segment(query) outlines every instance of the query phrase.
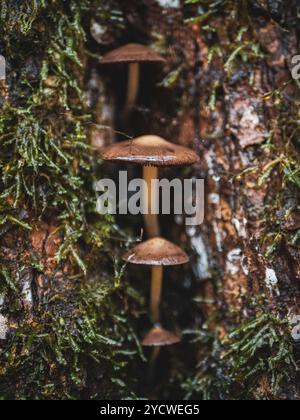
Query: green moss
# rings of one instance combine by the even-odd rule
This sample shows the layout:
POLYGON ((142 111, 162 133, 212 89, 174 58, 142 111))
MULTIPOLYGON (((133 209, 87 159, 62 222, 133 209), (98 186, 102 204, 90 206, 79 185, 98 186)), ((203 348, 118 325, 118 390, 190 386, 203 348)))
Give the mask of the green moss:
MULTIPOLYGON (((93 162, 93 154, 88 145, 86 125, 90 118, 86 113, 85 95, 80 84, 84 76, 79 56, 86 36, 80 24, 80 11, 84 9, 84 3, 70 2, 71 14, 65 15, 62 6, 57 10, 52 6, 48 9, 43 1, 39 6, 34 2, 35 10, 46 14, 41 16, 41 21, 34 23, 34 17, 29 10, 30 22, 25 27, 33 26, 30 41, 34 40, 40 30, 41 22, 48 25, 49 33, 44 26, 42 32, 45 37, 44 44, 39 43, 40 50, 37 57, 31 58, 27 68, 25 57, 18 57, 22 65, 18 67, 19 72, 17 80, 11 80, 11 91, 14 96, 4 104, 0 120, 1 151, 0 156, 1 180, 1 206, 2 222, 17 223, 29 229, 27 224, 22 224, 17 216, 20 209, 26 207, 35 213, 36 219, 51 213, 59 222, 59 228, 63 232, 65 240, 59 253, 59 258, 72 257, 82 270, 87 271, 76 249, 76 245, 83 236, 89 236, 89 216, 95 202, 95 195, 93 191, 93 174, 91 170, 93 162)), ((96 233, 94 226, 92 242, 102 244, 109 233, 109 221, 103 222, 96 233)), ((8 61, 15 62, 19 51, 12 51, 8 61)), ((20 26, 19 30, 23 33, 27 14, 23 14, 23 23, 18 20, 20 26)), ((6 23, 9 28, 15 24, 13 13, 6 23)), ((24 12, 17 10, 16 15, 24 12)), ((29 29, 25 32, 29 38, 29 29)), ((11 47, 8 39, 7 44, 11 47)))
MULTIPOLYGON (((43 399, 95 398, 134 397, 133 390, 137 387, 133 379, 127 373, 128 364, 134 359, 142 357, 137 338, 127 316, 123 302, 124 288, 108 279, 102 281, 100 287, 98 281, 91 281, 87 284, 83 285, 76 281, 69 285, 70 291, 61 295, 57 292, 46 305, 39 308, 34 319, 25 320, 14 329, 1 360, 1 375, 5 380, 0 387, 1 398, 34 399, 43 399)), ((136 305, 135 300, 129 299, 131 306, 136 305)))
POLYGON ((225 338, 221 339, 218 332, 212 333, 207 328, 195 333, 195 342, 200 343, 200 357, 197 374, 193 379, 189 379, 184 386, 188 398, 213 399, 277 399, 286 398, 285 390, 290 389, 291 384, 296 383, 299 369, 296 361, 297 347, 291 336, 289 321, 270 314, 264 314, 244 322, 242 325, 232 330, 225 338))

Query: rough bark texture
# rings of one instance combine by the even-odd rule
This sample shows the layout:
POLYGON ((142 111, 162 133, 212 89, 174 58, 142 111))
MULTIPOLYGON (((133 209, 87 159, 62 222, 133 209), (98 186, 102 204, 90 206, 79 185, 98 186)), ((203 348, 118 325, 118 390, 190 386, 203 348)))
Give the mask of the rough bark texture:
MULTIPOLYGON (((299 86, 291 77, 291 57, 299 52, 299 29, 296 18, 300 11, 298 1, 173 1, 135 0, 128 2, 118 1, 22 2, 1 0, 1 22, 4 29, 0 39, 0 52, 8 59, 8 78, 1 91, 0 148, 0 264, 1 284, 0 315, 1 361, 0 395, 4 398, 84 398, 145 397, 224 399, 299 399, 298 378, 299 345, 293 340, 291 319, 300 313, 299 214, 299 86), (167 274, 163 308, 165 325, 185 331, 184 344, 161 354, 153 384, 143 384, 146 365, 138 340, 150 324, 147 312, 145 272, 128 269, 125 277, 118 257, 132 236, 140 233, 142 221, 135 218, 117 221, 126 228, 126 234, 109 219, 103 220, 94 213, 93 181, 104 174, 96 154, 87 145, 99 147, 124 137, 120 132, 135 136, 150 132, 195 149, 202 159, 197 167, 182 174, 186 177, 197 176, 206 180, 206 218, 202 227, 186 230, 181 220, 163 219, 163 235, 182 246, 191 254, 191 266, 181 270, 170 270, 167 274), (139 102, 129 122, 122 119, 126 82, 126 69, 104 69, 98 66, 98 56, 129 41, 150 44, 166 57, 165 68, 143 68, 139 102)), ((165 175, 171 177, 178 174, 168 170, 165 175)))

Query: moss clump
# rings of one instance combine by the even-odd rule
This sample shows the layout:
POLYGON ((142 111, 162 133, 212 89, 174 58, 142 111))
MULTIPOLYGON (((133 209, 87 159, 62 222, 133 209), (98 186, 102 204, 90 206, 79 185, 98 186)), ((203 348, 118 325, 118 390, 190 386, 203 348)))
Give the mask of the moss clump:
POLYGON ((59 253, 60 258, 73 257, 83 271, 87 271, 85 265, 79 256, 76 247, 79 239, 84 238, 100 246, 109 233, 109 222, 88 229, 89 217, 95 201, 93 190, 93 155, 87 140, 87 124, 90 118, 85 101, 83 63, 79 57, 83 52, 85 33, 81 25, 81 15, 85 10, 85 3, 70 2, 68 9, 57 1, 57 8, 44 2, 34 3, 35 7, 34 13, 23 5, 8 18, 3 11, 5 52, 8 57, 9 95, 3 106, 0 121, 1 152, 0 157, 1 179, 1 224, 7 221, 11 224, 16 224, 21 210, 25 208, 32 213, 32 217, 40 218, 49 214, 58 220, 59 228, 64 234, 64 242, 59 253), (15 36, 20 32, 18 42, 12 46, 11 31, 13 27, 15 36), (38 47, 36 55, 32 55, 32 48, 36 43, 38 47), (44 38, 42 43, 38 37, 42 34, 44 38))
MULTIPOLYGON (((68 286, 68 291, 64 290, 63 296, 57 292, 46 305, 42 305, 37 309, 34 317, 18 323, 12 330, 1 357, 1 369, 0 394, 3 399, 70 399, 85 398, 89 399, 130 397, 135 398, 133 391, 136 387, 135 378, 129 375, 127 370, 132 360, 143 357, 133 328, 129 323, 124 304, 125 288, 109 279, 102 279, 100 286, 97 278, 83 285, 74 279, 68 286)), ((134 299, 128 299, 132 308, 136 305, 134 299)), ((12 312, 17 313, 17 308, 12 312)))
MULTIPOLYGON (((244 322, 240 327, 232 329, 230 333, 224 337, 220 336, 219 332, 210 332, 205 328, 201 331, 195 332, 195 341, 200 344, 200 356, 197 375, 193 379, 189 379, 184 386, 188 398, 215 399, 231 399, 235 400, 252 399, 284 399, 288 397, 287 390, 291 388, 291 384, 296 384, 298 379, 297 350, 296 343, 292 341, 290 325, 287 319, 281 319, 271 314, 263 314, 244 322)), ((297 395, 298 390, 294 388, 293 393, 297 395)))

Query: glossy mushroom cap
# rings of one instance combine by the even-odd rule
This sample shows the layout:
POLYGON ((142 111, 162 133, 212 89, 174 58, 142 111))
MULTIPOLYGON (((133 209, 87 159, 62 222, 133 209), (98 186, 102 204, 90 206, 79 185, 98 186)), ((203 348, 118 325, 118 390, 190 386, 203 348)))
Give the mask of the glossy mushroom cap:
POLYGON ((148 333, 142 342, 143 347, 144 346, 151 347, 157 347, 173 345, 179 343, 183 339, 179 336, 171 332, 165 330, 159 327, 155 327, 148 333))
POLYGON ((123 260, 130 263, 140 265, 163 266, 173 266, 185 264, 189 262, 189 258, 187 254, 180 248, 172 243, 166 240, 159 237, 156 237, 140 244, 127 253, 123 256, 123 260))
POLYGON ((144 63, 148 62, 149 63, 163 62, 166 60, 162 56, 152 49, 143 45, 137 44, 129 44, 122 47, 116 49, 112 51, 105 55, 100 61, 101 64, 128 63, 128 64, 133 63, 144 63))
POLYGON ((125 162, 145 166, 166 167, 191 165, 197 162, 199 159, 194 151, 185 147, 173 144, 157 136, 152 135, 148 135, 129 141, 124 141, 105 148, 100 152, 103 160, 114 162, 125 162))

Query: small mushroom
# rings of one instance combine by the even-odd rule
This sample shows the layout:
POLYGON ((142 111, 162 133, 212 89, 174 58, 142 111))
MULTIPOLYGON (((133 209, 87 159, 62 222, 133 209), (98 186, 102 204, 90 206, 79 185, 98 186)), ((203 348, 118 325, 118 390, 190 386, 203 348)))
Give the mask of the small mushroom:
POLYGON ((162 291, 163 271, 163 266, 176 266, 185 264, 189 262, 189 258, 185 252, 180 248, 172 243, 162 238, 156 237, 138 245, 123 256, 124 261, 134 264, 141 265, 148 265, 152 266, 151 296, 150 299, 150 310, 152 321, 157 324, 160 320, 160 313, 159 309, 162 291))
POLYGON ((127 93, 126 113, 129 114, 134 106, 138 95, 140 75, 140 63, 161 63, 166 62, 164 58, 152 49, 143 45, 132 43, 116 49, 105 55, 100 61, 101 64, 129 64, 128 88, 127 93))
POLYGON ((185 147, 171 143, 157 136, 151 135, 146 135, 131 141, 126 141, 112 145, 101 150, 101 156, 103 160, 114 162, 124 162, 143 166, 143 175, 148 187, 146 201, 148 204, 148 210, 144 216, 146 229, 149 237, 153 237, 160 236, 160 231, 157 214, 152 214, 151 209, 155 204, 156 195, 152 188, 152 180, 158 178, 158 168, 163 167, 182 166, 194 164, 198 161, 198 157, 194 151, 185 147))
POLYGON ((162 347, 174 345, 182 341, 182 337, 178 335, 164 329, 158 324, 150 330, 142 341, 142 345, 145 347, 149 347, 153 348, 152 353, 150 360, 150 375, 152 376, 154 366, 159 355, 162 347))
POLYGON ((147 334, 142 342, 142 345, 146 347, 160 347, 172 345, 179 343, 182 339, 182 337, 166 330, 165 330, 158 325, 151 329, 147 334))

